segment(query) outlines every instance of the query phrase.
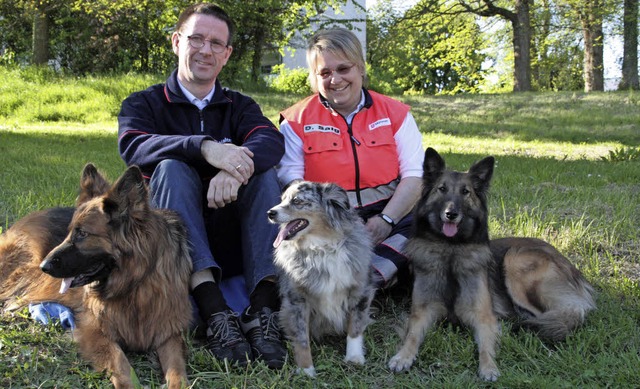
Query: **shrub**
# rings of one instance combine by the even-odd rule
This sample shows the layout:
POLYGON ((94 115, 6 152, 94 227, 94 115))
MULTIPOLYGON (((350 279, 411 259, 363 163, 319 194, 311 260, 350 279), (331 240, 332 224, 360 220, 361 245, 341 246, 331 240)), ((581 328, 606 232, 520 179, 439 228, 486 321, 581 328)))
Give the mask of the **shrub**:
POLYGON ((302 68, 292 69, 286 69, 283 64, 274 66, 273 68, 276 74, 275 76, 271 76, 267 81, 269 88, 276 92, 285 93, 290 93, 300 95, 308 95, 310 92, 310 85, 308 79, 308 71, 302 68))

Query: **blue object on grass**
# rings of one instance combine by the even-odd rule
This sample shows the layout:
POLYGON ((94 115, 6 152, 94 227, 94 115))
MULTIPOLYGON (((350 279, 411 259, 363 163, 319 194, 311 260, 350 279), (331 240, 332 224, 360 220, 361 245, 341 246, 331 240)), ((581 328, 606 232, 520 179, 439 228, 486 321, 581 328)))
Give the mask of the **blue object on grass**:
POLYGON ((42 302, 44 303, 33 304, 29 304, 28 308, 32 318, 37 321, 43 324, 48 324, 50 319, 54 320, 58 320, 63 328, 73 330, 76 328, 72 311, 67 307, 61 304, 53 302, 42 302))

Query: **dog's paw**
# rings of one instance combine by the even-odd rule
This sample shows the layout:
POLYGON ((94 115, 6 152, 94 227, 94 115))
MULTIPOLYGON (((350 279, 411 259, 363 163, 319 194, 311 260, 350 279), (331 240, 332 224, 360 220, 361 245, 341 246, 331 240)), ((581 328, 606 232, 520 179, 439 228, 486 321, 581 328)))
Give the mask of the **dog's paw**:
POLYGON ((500 371, 496 368, 487 368, 483 369, 479 369, 479 370, 478 374, 481 379, 488 382, 493 382, 497 381, 497 380, 500 375, 500 371))
POLYGON ((347 337, 347 341, 346 354, 344 360, 346 362, 362 365, 365 363, 365 358, 363 337, 361 335, 355 338, 347 337))
POLYGON ((358 354, 349 354, 345 355, 344 362, 357 364, 360 365, 364 365, 366 360, 364 354, 360 353, 358 354))
POLYGON ((302 368, 300 367, 296 369, 296 372, 299 374, 304 374, 308 376, 309 377, 314 378, 316 377, 316 373, 315 368, 312 364, 312 366, 306 368, 302 368))
POLYGON ((415 356, 407 358, 403 356, 399 353, 394 356, 390 360, 388 364, 389 369, 394 372, 400 372, 404 370, 408 370, 412 365, 415 359, 415 356))

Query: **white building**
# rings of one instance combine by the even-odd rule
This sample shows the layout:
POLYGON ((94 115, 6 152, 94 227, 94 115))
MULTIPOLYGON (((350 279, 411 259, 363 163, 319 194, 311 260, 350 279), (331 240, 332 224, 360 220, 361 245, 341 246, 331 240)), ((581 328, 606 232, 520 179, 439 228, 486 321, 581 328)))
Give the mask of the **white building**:
POLYGON ((348 0, 348 2, 337 10, 327 6, 325 12, 319 15, 311 25, 311 31, 307 31, 301 32, 295 36, 289 46, 285 48, 283 57, 280 59, 287 69, 303 68, 307 68, 306 59, 306 50, 307 40, 322 22, 331 21, 336 21, 328 26, 344 26, 348 23, 351 29, 358 37, 363 47, 365 58, 366 56, 366 0, 348 0))

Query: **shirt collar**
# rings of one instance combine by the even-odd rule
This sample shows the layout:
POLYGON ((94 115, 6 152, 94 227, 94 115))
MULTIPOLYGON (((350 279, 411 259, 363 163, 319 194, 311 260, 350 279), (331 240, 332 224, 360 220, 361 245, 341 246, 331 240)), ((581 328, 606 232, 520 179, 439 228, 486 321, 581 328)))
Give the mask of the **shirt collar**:
MULTIPOLYGON (((355 115, 355 114, 359 112, 362 108, 369 105, 366 98, 367 94, 365 92, 364 87, 361 91, 361 97, 360 101, 353 112, 344 118, 349 125, 355 115)), ((329 102, 327 101, 325 97, 318 93, 321 104, 326 108, 334 112, 334 114, 338 114, 331 106, 329 102)))
POLYGON ((358 112, 364 107, 365 103, 365 95, 363 89, 361 92, 361 98, 355 110, 346 117, 345 119, 348 124, 351 124, 353 118, 357 112, 358 112))
POLYGON ((201 110, 210 102, 212 98, 215 91, 215 85, 211 90, 202 100, 195 97, 192 93, 188 91, 186 87, 178 80, 178 84, 181 90, 185 96, 191 103, 195 105, 201 110))

